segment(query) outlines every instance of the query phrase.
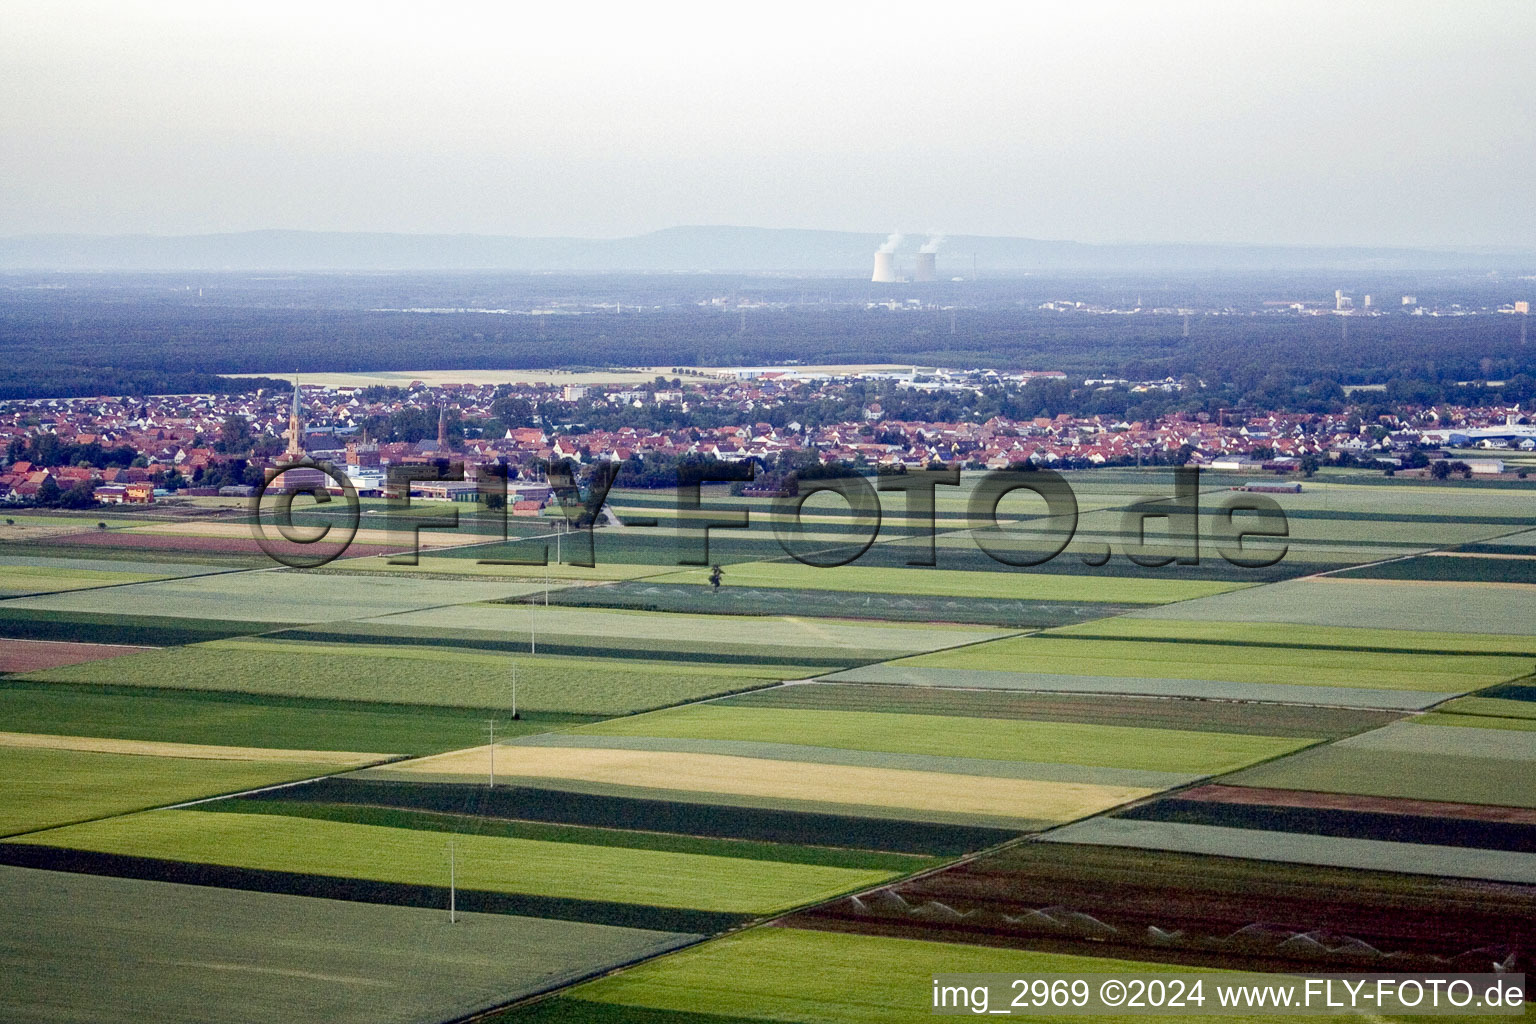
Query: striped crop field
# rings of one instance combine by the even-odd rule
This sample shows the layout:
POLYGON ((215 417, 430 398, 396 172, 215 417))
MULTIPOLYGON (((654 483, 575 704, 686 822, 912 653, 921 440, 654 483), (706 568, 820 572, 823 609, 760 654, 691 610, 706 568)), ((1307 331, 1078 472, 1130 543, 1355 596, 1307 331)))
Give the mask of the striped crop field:
MULTIPOLYGON (((945 973, 1050 974, 1147 974, 1173 971, 1169 966, 1145 962, 1005 949, 945 942, 778 927, 757 929, 727 937, 573 989, 557 998, 498 1016, 495 1024, 758 1024, 765 1021, 805 1024, 917 1024, 933 1019, 932 976, 945 973)), ((1273 1018, 1239 1015, 1224 1018, 1246 1024, 1273 1018)), ((1138 1019, 1130 1015, 1097 1017, 1103 1021, 1120 1022, 1138 1019)), ((1050 1016, 1024 1016, 1028 1020, 1050 1020, 1050 1016)))
POLYGON ((556 898, 744 914, 768 914, 892 878, 893 871, 759 860, 737 857, 407 828, 271 814, 215 813, 158 810, 21 836, 17 843, 93 853, 391 883, 441 885, 446 882, 448 840, 452 839, 457 857, 457 884, 464 889, 556 898))
POLYGON ((1185 620, 1126 615, 1050 629, 1048 635, 1090 638, 1163 640, 1284 647, 1314 647, 1356 651, 1454 653, 1519 656, 1532 659, 1532 667, 1536 669, 1536 638, 1513 634, 1487 634, 1383 628, 1370 628, 1241 621, 1185 620))
MULTIPOLYGON (((559 747, 506 744, 495 749, 497 773, 518 784, 536 784, 585 792, 660 799, 689 799, 750 807, 808 811, 830 814, 899 817, 943 823, 978 824, 1021 831, 1090 814, 1157 791, 1160 787, 1036 780, 860 765, 841 765, 706 753, 577 746, 559 747)), ((459 781, 486 777, 491 763, 491 749, 483 747, 406 762, 368 777, 418 782, 459 781)))
POLYGON ((1132 615, 1156 619, 1265 623, 1293 623, 1301 625, 1379 629, 1389 622, 1394 630, 1530 636, 1530 617, 1526 609, 1531 593, 1520 585, 1492 586, 1485 584, 1326 578, 1283 581, 1258 588, 1184 602, 1176 607, 1139 610, 1132 615))
POLYGON ((454 1018, 664 951, 698 938, 694 935, 487 913, 462 913, 453 928, 440 908, 404 907, 0 866, 0 897, 8 911, 0 920, 0 994, 8 1021, 69 1020, 199 1021, 208 1024, 242 1024, 254 1019, 326 1024, 404 1024, 454 1018))
MULTIPOLYGON (((1158 604, 1222 594, 1248 585, 1235 582, 1148 579, 1039 572, 976 572, 956 570, 853 565, 822 569, 790 560, 747 563, 733 566, 724 577, 725 586, 774 587, 1022 600, 1107 602, 1127 604, 1158 604)), ((683 570, 656 578, 657 583, 707 583, 708 570, 683 570)))
POLYGON ((1240 772, 1224 780, 1235 785, 1531 808, 1536 808, 1536 731, 1506 728, 1507 719, 1478 720, 1475 716, 1433 715, 1398 723, 1240 772))
POLYGON ((1527 658, 1496 655, 1444 658, 1429 654, 1212 644, 1178 644, 1129 640, 1087 640, 1062 636, 1013 638, 904 659, 899 666, 988 670, 1007 670, 1049 674, 1202 679, 1240 682, 1464 692, 1522 675, 1533 666, 1527 658))
POLYGON ((724 742, 773 742, 792 738, 795 745, 1000 761, 1039 762, 1194 775, 1214 774, 1298 749, 1305 741, 1193 731, 1137 728, 1133 726, 921 715, 863 711, 801 710, 708 704, 681 708, 581 727, 572 734, 584 737, 666 737, 724 742))
POLYGON ((203 757, 194 745, 152 744, 70 737, 23 738, 20 745, 8 745, 0 737, 0 776, 6 780, 0 799, 0 834, 11 834, 187 800, 334 773, 339 767, 383 759, 368 755, 312 755, 304 751, 258 751, 249 756, 221 747, 222 757, 203 757))
POLYGON ((281 571, 260 571, 166 580, 96 591, 81 591, 7 601, 6 609, 74 613, 110 613, 130 610, 136 615, 283 623, 339 620, 393 613, 439 605, 498 599, 533 591, 533 584, 482 582, 454 582, 373 577, 322 575, 281 571))
MULTIPOLYGON (((86 664, 29 674, 27 678, 47 682, 128 686, 447 707, 509 709, 513 698, 510 677, 511 658, 505 653, 408 644, 317 644, 269 639, 216 641, 188 648, 151 651, 114 660, 117 667, 109 671, 86 664)), ((687 662, 575 658, 555 656, 517 657, 519 709, 586 714, 620 714, 759 686, 797 674, 795 665, 731 665, 722 670, 701 661, 687 662)))

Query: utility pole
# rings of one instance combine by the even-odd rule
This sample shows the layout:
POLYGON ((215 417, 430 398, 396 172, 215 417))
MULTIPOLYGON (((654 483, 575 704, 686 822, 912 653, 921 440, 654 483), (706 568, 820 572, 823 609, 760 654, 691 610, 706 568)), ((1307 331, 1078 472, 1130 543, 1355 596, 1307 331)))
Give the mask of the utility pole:
POLYGON ((449 902, 450 924, 456 924, 456 861, 453 841, 450 839, 448 843, 448 849, 450 865, 450 897, 449 902))
POLYGON ((517 664, 514 660, 512 664, 512 718, 517 721, 520 717, 517 708, 517 664))

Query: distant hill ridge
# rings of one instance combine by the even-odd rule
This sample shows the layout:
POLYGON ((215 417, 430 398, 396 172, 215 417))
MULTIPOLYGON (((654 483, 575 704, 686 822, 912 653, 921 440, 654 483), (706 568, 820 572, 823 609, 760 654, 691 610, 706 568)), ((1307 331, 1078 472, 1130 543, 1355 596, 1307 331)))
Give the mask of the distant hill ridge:
MULTIPOLYGON (((274 230, 181 236, 52 234, 0 237, 0 270, 459 271, 488 270, 579 272, 777 272, 858 277, 867 275, 884 235, 814 230, 695 226, 671 228, 625 238, 603 239, 455 234, 356 233, 274 230)), ((938 253, 939 276, 971 276, 973 262, 982 273, 1155 271, 1418 270, 1487 272, 1536 270, 1536 250, 1493 247, 1435 248, 1252 246, 1176 244, 1091 244, 1009 237, 959 235, 946 238, 938 253)), ((923 236, 909 236, 897 253, 898 267, 908 273, 923 236)))

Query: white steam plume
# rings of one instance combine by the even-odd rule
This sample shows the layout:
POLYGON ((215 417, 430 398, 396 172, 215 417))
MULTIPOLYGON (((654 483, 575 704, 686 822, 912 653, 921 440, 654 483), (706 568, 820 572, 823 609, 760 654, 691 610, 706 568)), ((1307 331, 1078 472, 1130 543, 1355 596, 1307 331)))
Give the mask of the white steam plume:
POLYGON ((946 240, 943 234, 936 232, 930 232, 930 236, 926 242, 920 247, 920 252, 927 253, 937 253, 940 247, 946 240))
POLYGON ((900 232, 893 232, 888 237, 886 241, 878 248, 877 253, 893 254, 903 241, 904 237, 900 232))

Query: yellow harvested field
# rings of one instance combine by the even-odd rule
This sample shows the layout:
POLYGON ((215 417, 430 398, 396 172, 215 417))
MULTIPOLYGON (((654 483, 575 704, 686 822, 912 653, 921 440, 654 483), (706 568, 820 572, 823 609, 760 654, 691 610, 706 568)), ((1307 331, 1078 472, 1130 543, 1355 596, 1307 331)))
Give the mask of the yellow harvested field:
POLYGON ((0 747, 41 749, 199 759, 271 762, 300 762, 348 767, 378 763, 399 755, 382 753, 241 747, 74 736, 0 732, 0 747))
MULTIPOLYGON (((1148 788, 997 778, 884 768, 803 763, 725 755, 591 748, 497 745, 495 766, 498 776, 560 779, 624 786, 766 798, 1053 821, 1073 820, 1155 792, 1148 788)), ((389 771, 417 775, 485 775, 489 768, 488 746, 481 746, 392 765, 389 771)))

